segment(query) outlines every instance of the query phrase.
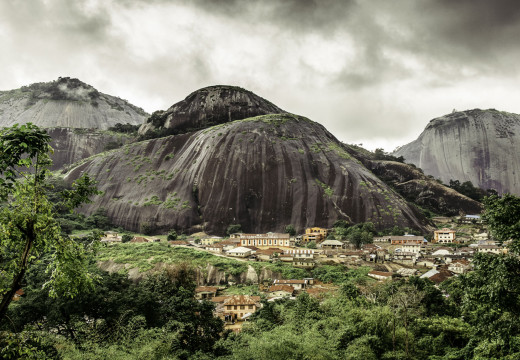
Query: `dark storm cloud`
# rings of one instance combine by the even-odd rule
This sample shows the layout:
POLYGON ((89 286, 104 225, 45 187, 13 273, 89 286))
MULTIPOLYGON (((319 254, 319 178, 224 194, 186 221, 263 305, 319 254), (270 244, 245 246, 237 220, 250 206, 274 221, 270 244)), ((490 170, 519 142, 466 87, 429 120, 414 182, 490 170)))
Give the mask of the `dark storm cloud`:
POLYGON ((422 1, 416 2, 413 10, 419 16, 413 25, 426 44, 433 45, 432 54, 438 51, 437 56, 444 56, 454 58, 473 64, 492 66, 502 62, 501 56, 508 60, 509 54, 518 52, 518 39, 520 35, 520 2, 513 0, 462 0, 456 1, 439 0, 435 1, 422 1))
POLYGON ((507 98, 507 103, 515 103, 516 79, 519 72, 520 3, 512 0, 347 0, 24 0, 0 1, 0 67, 4 69, 0 89, 15 88, 35 81, 49 81, 60 76, 77 77, 105 92, 126 98, 150 112, 168 107, 197 88, 218 83, 236 84, 262 94, 284 109, 304 115, 322 123, 339 136, 354 138, 398 138, 414 124, 448 112, 454 107, 479 106, 501 107, 485 100, 507 98), (386 125, 381 125, 382 113, 386 125))
POLYGON ((60 39, 68 37, 73 38, 81 37, 83 39, 92 41, 106 39, 111 24, 109 14, 103 9, 92 7, 88 7, 85 2, 79 1, 57 0, 50 1, 34 0, 27 0, 23 1, 2 2, 0 6, 0 18, 4 24, 9 24, 13 31, 12 35, 19 36, 26 34, 37 37, 43 42, 53 42, 56 38, 46 38, 45 34, 59 35, 60 39))
MULTIPOLYGON (((193 0, 185 3, 217 16, 244 20, 253 26, 258 22, 271 24, 284 33, 291 35, 297 41, 298 37, 310 33, 315 33, 325 38, 338 33, 349 34, 355 41, 358 53, 356 64, 346 63, 345 68, 334 81, 344 81, 346 85, 354 88, 368 86, 397 77, 407 77, 415 75, 412 70, 388 57, 388 51, 401 52, 404 56, 417 58, 431 73, 438 73, 440 78, 448 76, 454 80, 465 76, 461 69, 471 69, 480 73, 503 72, 502 66, 512 65, 518 53, 517 40, 520 36, 520 2, 513 0, 459 0, 431 0, 366 1, 270 0, 245 1, 235 0, 193 0), (404 32, 404 36, 391 29, 394 25, 404 32), (378 18, 387 19, 383 24, 378 18)), ((434 84, 443 84, 439 79, 434 84)))

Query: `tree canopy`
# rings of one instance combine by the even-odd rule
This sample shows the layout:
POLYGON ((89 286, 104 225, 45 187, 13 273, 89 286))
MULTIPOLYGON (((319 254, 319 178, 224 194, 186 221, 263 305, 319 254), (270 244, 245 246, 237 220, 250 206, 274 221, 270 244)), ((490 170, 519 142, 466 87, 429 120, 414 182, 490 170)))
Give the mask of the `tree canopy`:
POLYGON ((15 293, 21 286, 27 269, 35 264, 46 254, 50 256, 47 260, 46 272, 48 276, 46 284, 53 296, 59 293, 65 296, 74 296, 85 286, 91 283, 91 279, 85 269, 84 246, 63 235, 54 215, 56 206, 66 207, 71 210, 83 203, 89 201, 89 197, 97 192, 94 182, 86 175, 77 180, 73 185, 71 190, 63 190, 59 204, 51 203, 45 195, 45 180, 49 173, 48 168, 51 163, 48 153, 52 151, 49 145, 50 138, 45 131, 32 124, 19 126, 17 125, 0 131, 0 217, 0 271, 3 275, 0 279, 0 294, 2 298, 0 305, 0 322, 2 321, 15 293))
POLYGON ((516 253, 520 253, 520 198, 514 195, 506 194, 501 197, 495 195, 487 197, 484 200, 485 211, 483 217, 486 221, 493 237, 501 242, 512 240, 512 243, 510 249, 516 253))

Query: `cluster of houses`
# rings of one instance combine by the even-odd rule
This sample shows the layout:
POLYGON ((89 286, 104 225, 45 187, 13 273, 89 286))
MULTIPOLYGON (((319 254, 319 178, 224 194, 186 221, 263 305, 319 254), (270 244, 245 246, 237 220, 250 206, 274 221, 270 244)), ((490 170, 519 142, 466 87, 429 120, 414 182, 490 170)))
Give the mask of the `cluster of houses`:
MULTIPOLYGON (((216 306, 214 311, 215 315, 224 321, 225 328, 234 331, 240 331, 242 324, 249 319, 252 314, 262 307, 261 296, 243 295, 221 295, 225 287, 209 286, 198 286, 195 290, 195 295, 198 300, 207 300, 213 302, 216 306)), ((281 298, 286 297, 294 299, 299 293, 306 292, 311 296, 317 297, 332 290, 331 286, 328 286, 312 278, 308 278, 300 280, 292 279, 287 280, 281 279, 274 280, 267 286, 261 285, 260 287, 266 295, 266 301, 272 301, 281 298)))

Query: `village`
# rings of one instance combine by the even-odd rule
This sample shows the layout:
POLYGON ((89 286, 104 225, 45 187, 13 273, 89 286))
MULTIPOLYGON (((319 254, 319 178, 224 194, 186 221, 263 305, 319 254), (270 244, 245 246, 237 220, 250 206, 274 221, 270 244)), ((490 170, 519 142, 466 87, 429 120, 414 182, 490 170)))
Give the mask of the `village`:
MULTIPOLYGON (((499 245, 490 237, 482 220, 479 215, 466 215, 453 218, 441 217, 433 218, 438 228, 430 236, 431 242, 422 236, 408 234, 397 236, 393 235, 373 237, 372 243, 364 244, 357 249, 347 241, 331 239, 329 235, 332 229, 315 227, 307 228, 304 234, 294 237, 287 233, 270 233, 258 234, 234 233, 227 238, 216 236, 189 237, 183 240, 173 240, 168 242, 171 247, 190 247, 219 256, 250 262, 280 262, 299 268, 311 270, 322 265, 343 265, 349 268, 367 267, 371 269, 367 275, 375 281, 390 281, 396 278, 415 276, 428 279, 437 285, 450 278, 471 271, 473 255, 477 253, 489 253, 496 254, 507 253, 507 247, 499 245), (311 243, 317 245, 313 248, 306 247, 311 243)), ((275 279, 267 283, 258 284, 258 294, 253 295, 235 294, 225 294, 229 284, 220 284, 216 286, 197 286, 196 291, 196 299, 212 301, 216 305, 215 314, 225 322, 227 330, 239 331, 242 325, 261 305, 261 294, 268 302, 285 297, 293 299, 299 294, 305 292, 314 297, 321 297, 325 294, 336 291, 337 287, 310 277, 301 279, 275 279)), ((101 242, 106 243, 121 243, 121 236, 113 232, 107 232, 101 242)), ((129 243, 158 242, 159 238, 136 236, 129 243)))

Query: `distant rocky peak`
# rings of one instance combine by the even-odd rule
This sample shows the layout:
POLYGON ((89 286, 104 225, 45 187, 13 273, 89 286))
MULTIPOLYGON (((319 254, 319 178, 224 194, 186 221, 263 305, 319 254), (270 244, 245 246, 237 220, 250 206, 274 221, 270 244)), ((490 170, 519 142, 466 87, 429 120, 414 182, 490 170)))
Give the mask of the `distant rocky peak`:
POLYGON ((140 135, 153 134, 157 136, 182 133, 198 130, 216 125, 261 115, 285 113, 284 111, 272 103, 248 90, 239 87, 226 85, 215 85, 199 89, 191 93, 183 100, 174 104, 167 110, 163 112, 155 112, 139 130, 140 135))
POLYGON ((28 86, 24 86, 21 88, 22 92, 31 92, 31 99, 37 99, 68 100, 73 101, 91 101, 97 99, 100 94, 95 88, 75 78, 65 77, 59 77, 58 79, 51 82, 41 83, 35 83, 28 86))

